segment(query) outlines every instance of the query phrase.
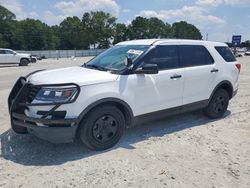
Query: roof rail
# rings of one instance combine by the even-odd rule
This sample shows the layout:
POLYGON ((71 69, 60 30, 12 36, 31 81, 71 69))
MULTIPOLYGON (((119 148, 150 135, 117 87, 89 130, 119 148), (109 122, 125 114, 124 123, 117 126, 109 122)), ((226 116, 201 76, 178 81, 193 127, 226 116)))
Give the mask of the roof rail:
POLYGON ((158 39, 154 41, 151 45, 153 45, 157 42, 164 40, 165 39, 158 39))

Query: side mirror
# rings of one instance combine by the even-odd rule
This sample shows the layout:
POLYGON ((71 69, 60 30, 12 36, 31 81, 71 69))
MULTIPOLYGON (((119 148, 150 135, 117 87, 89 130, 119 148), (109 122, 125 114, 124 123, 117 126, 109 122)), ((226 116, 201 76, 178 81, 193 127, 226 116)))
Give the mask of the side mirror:
POLYGON ((159 71, 158 68, 157 64, 148 64, 144 65, 140 68, 136 70, 135 69, 135 74, 158 74, 159 71))
POLYGON ((17 51, 16 53, 15 51, 13 55, 17 55, 17 51))
POLYGON ((133 62, 132 58, 131 58, 127 56, 126 61, 126 66, 129 67, 131 66, 133 62))

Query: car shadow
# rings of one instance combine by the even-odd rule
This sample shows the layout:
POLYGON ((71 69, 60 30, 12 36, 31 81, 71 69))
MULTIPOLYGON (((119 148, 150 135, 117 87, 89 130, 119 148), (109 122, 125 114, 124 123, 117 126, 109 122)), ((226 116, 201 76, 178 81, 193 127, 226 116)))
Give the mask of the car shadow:
POLYGON ((8 68, 15 67, 19 67, 19 65, 15 64, 11 65, 13 64, 9 65, 0 65, 0 69, 3 68, 8 68))
MULTIPOLYGON (((160 137, 176 132, 182 131, 182 130, 198 126, 201 126, 206 124, 218 120, 211 120, 203 116, 199 110, 195 112, 179 115, 170 117, 137 125, 127 130, 125 134, 118 144, 114 147, 108 150, 99 152, 95 151, 91 151, 85 147, 84 147, 82 143, 78 140, 73 143, 69 144, 60 144, 56 145, 39 139, 34 136, 28 134, 26 135, 19 135, 15 133, 10 129, 0 135, 0 158, 4 158, 5 160, 9 160, 16 163, 28 166, 44 166, 59 165, 67 162, 81 159, 113 150, 123 148, 131 150, 136 148, 135 144, 146 140, 153 137, 160 137)), ((232 113, 230 111, 226 111, 225 117, 230 115, 232 113)))

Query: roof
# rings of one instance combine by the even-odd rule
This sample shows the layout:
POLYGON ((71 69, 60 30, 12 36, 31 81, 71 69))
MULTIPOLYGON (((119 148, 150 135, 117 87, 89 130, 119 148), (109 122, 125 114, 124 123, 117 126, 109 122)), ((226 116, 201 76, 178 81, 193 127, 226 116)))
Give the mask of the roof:
POLYGON ((143 39, 139 40, 134 40, 121 42, 116 45, 159 45, 164 43, 168 43, 189 44, 196 44, 205 45, 222 46, 228 46, 225 43, 209 41, 198 40, 194 40, 178 39, 143 39))
POLYGON ((0 50, 12 50, 10 49, 4 48, 0 48, 0 50))

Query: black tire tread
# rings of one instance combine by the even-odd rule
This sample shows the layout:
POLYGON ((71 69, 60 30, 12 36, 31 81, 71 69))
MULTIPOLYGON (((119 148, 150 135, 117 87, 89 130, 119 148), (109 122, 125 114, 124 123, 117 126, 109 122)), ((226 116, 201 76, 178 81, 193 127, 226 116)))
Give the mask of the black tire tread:
POLYGON ((20 66, 28 66, 29 62, 29 60, 25 59, 21 59, 19 65, 20 66))
POLYGON ((85 119, 84 118, 80 124, 80 126, 79 135, 81 140, 89 149, 98 151, 105 150, 112 147, 119 141, 122 136, 125 129, 125 119, 123 114, 117 107, 110 105, 104 105, 95 108, 88 113, 85 119), (114 141, 109 143, 110 144, 102 145, 102 146, 97 144, 90 135, 89 132, 91 128, 97 117, 98 116, 104 112, 113 113, 113 115, 119 118, 120 124, 119 134, 114 141))
POLYGON ((229 94, 225 89, 219 88, 214 94, 211 99, 207 107, 203 109, 203 111, 204 115, 211 119, 215 119, 223 117, 223 116, 227 109, 229 102, 229 94), (214 101, 218 95, 219 95, 223 94, 226 99, 226 104, 225 111, 221 112, 223 113, 218 114, 214 113, 213 108, 212 110, 212 105, 214 101))

